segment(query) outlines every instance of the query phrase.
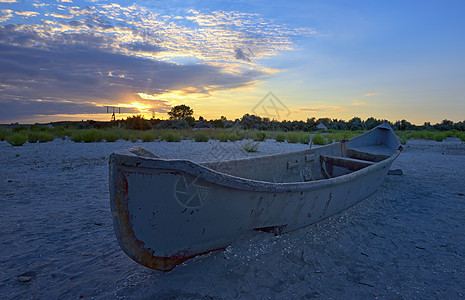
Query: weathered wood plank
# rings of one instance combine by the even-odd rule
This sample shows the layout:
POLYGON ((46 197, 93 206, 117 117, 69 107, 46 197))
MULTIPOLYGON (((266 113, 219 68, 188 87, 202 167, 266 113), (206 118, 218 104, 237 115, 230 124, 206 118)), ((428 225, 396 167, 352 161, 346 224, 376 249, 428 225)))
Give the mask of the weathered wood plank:
POLYGON ((327 163, 333 165, 345 168, 352 171, 356 171, 366 167, 374 164, 374 162, 370 161, 363 160, 344 157, 321 155, 322 159, 327 163))

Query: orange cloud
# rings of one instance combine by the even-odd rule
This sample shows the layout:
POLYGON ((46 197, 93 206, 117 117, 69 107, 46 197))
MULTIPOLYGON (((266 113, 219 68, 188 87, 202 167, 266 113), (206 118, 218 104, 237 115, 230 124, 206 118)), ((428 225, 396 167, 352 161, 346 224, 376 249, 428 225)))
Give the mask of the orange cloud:
POLYGON ((340 111, 344 109, 340 106, 334 106, 322 105, 318 105, 320 106, 316 106, 307 108, 298 108, 299 111, 310 112, 329 112, 340 111))
POLYGON ((358 99, 354 99, 350 105, 355 106, 362 106, 367 105, 367 103, 359 100, 358 99))

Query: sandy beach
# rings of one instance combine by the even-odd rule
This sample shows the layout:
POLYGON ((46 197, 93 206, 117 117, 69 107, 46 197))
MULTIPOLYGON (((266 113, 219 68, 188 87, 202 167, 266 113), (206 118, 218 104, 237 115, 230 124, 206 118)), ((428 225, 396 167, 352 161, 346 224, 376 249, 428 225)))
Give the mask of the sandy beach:
POLYGON ((409 140, 400 157, 394 162, 393 169, 402 169, 404 175, 390 175, 376 193, 350 209, 309 227, 278 237, 264 233, 242 238, 226 249, 194 258, 167 272, 150 270, 134 262, 121 251, 114 236, 109 205, 108 178, 108 157, 112 151, 139 145, 167 158, 186 158, 199 162, 227 158, 248 157, 304 149, 308 145, 281 143, 270 140, 260 143, 259 152, 247 153, 238 146, 243 141, 232 143, 182 141, 178 143, 154 142, 77 143, 57 139, 52 142, 13 147, 4 141, 0 143, 0 270, 0 295, 2 299, 75 299, 82 298, 105 299, 109 298, 138 299, 242 299, 379 298, 397 299, 460 298, 465 296, 465 144, 456 138, 443 141, 409 140))

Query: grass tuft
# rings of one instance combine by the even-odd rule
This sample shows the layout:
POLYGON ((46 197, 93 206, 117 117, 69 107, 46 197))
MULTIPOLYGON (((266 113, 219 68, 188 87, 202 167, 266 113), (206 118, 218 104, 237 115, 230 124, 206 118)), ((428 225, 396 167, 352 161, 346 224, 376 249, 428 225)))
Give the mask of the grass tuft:
POLYGON ((239 134, 233 133, 228 135, 228 140, 232 142, 243 139, 238 135, 239 134))
POLYGON ((143 142, 152 142, 156 139, 155 138, 154 132, 150 131, 146 131, 142 134, 141 138, 143 142))
POLYGON ((11 135, 6 138, 7 142, 13 146, 21 146, 26 142, 28 137, 25 134, 21 133, 16 133, 11 135))
POLYGON ((95 129, 84 129, 80 130, 76 130, 72 132, 71 136, 71 140, 75 142, 83 142, 87 143, 96 142, 100 142, 102 141, 104 136, 103 131, 95 129))
POLYGON ((0 127, 0 141, 3 141, 11 134, 11 130, 7 130, 6 128, 0 127))
POLYGON ((325 145, 329 143, 329 140, 328 140, 320 134, 316 134, 313 137, 313 141, 311 142, 315 145, 325 145))
POLYGON ((103 135, 103 139, 107 142, 115 142, 120 139, 120 136, 114 131, 105 131, 103 135))
POLYGON ((257 141, 262 141, 266 140, 267 136, 268 135, 264 132, 260 131, 261 132, 256 132, 254 140, 257 141))
POLYGON ((169 142, 180 142, 181 138, 180 134, 171 131, 167 131, 162 133, 161 139, 166 141, 169 142))
POLYGON ((228 134, 224 133, 222 133, 218 135, 217 136, 218 141, 223 142, 227 142, 229 137, 228 134))
POLYGON ((259 142, 255 142, 248 140, 250 141, 248 141, 242 145, 242 148, 247 152, 254 152, 258 151, 259 146, 259 142))
POLYGON ((210 138, 208 135, 203 132, 196 132, 193 137, 194 137, 195 142, 208 142, 210 138))
POLYGON ((299 141, 299 136, 298 132, 289 132, 287 136, 287 141, 290 143, 298 143, 299 141))
POLYGON ((277 135, 276 133, 275 140, 278 142, 285 142, 286 139, 286 135, 283 133, 278 133, 277 135))

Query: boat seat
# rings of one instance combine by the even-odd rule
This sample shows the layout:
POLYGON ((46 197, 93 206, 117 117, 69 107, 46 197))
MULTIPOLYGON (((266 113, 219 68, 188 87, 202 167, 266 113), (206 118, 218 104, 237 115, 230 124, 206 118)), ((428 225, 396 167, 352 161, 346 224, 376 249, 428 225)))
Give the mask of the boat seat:
POLYGON ((330 173, 328 169, 330 169, 328 167, 332 166, 336 166, 341 167, 347 169, 351 171, 356 171, 374 164, 376 162, 364 160, 345 157, 336 156, 320 155, 322 162, 324 162, 324 168, 326 169, 326 173, 330 173))
POLYGON ((391 149, 383 145, 373 145, 375 146, 356 147, 347 149, 347 155, 351 158, 365 161, 378 162, 386 159, 390 157, 393 153, 391 149))

